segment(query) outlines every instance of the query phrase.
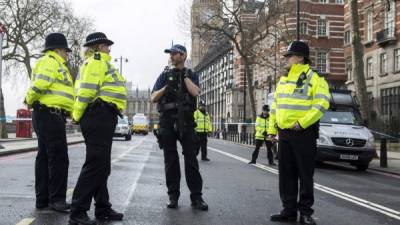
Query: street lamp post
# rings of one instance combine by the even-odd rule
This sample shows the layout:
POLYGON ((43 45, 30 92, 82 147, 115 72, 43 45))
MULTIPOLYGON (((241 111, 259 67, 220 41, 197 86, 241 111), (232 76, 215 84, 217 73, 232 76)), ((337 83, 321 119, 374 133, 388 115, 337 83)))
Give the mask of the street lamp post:
POLYGON ((300 38, 300 0, 297 0, 297 5, 296 3, 297 7, 296 7, 297 9, 297 39, 299 42, 300 38))
POLYGON ((119 70, 121 71, 119 71, 121 75, 122 76, 123 76, 122 71, 123 73, 122 67, 123 69, 123 62, 128 63, 128 59, 121 56, 120 57, 115 59, 114 61, 117 62, 119 61, 120 65, 119 70))
MULTIPOLYGON (((4 97, 2 91, 2 47, 3 39, 6 29, 4 25, 0 23, 0 118, 0 137, 3 138, 8 138, 8 136, 6 128, 6 118, 4 104, 4 97)), ((2 147, 0 144, 0 148, 2 147)))
POLYGON ((4 25, 0 23, 0 87, 1 89, 2 81, 2 48, 3 36, 5 31, 5 27, 4 25))

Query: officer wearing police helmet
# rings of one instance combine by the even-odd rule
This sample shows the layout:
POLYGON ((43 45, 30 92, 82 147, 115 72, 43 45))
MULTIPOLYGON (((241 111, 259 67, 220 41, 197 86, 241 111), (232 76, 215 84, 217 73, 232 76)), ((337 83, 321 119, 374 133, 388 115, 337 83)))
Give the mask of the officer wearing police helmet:
POLYGON ((313 177, 314 173, 316 149, 316 140, 318 137, 319 120, 329 107, 330 94, 328 85, 324 78, 311 69, 309 55, 309 47, 305 42, 299 41, 294 41, 290 45, 285 55, 288 65, 288 72, 281 77, 276 89, 274 100, 271 107, 268 133, 271 140, 275 139, 275 135, 279 133, 279 187, 280 195, 283 205, 283 210, 278 214, 270 216, 271 221, 290 222, 297 220, 297 212, 300 211, 300 223, 312 225, 317 224, 311 216, 314 212, 312 208, 314 201, 313 177), (300 180, 300 189, 297 185, 300 180))

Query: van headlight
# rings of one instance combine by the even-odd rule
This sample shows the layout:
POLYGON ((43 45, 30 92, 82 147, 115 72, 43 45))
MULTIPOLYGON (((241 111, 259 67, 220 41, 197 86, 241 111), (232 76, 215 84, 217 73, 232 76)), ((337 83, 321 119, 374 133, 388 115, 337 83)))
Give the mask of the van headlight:
POLYGON ((332 144, 330 140, 327 136, 323 135, 320 135, 318 139, 317 140, 317 145, 332 145, 332 144))
POLYGON ((368 147, 374 147, 375 145, 375 141, 373 136, 372 136, 369 138, 368 139, 365 146, 368 147))

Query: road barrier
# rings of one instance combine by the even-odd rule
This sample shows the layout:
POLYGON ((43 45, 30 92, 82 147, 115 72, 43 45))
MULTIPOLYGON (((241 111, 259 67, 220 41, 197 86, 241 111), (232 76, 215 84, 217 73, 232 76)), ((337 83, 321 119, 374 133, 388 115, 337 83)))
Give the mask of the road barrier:
POLYGON ((217 139, 226 140, 242 144, 253 145, 255 145, 255 134, 251 132, 234 132, 216 131, 218 132, 213 132, 211 135, 211 137, 217 139))

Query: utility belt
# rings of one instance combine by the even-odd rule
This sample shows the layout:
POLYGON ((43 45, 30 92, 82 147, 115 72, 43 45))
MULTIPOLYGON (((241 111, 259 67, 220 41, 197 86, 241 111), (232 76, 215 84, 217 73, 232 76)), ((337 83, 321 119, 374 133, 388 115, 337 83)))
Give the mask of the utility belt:
POLYGON ((298 131, 297 131, 290 129, 282 129, 278 127, 278 131, 279 139, 286 139, 297 136, 297 137, 300 135, 309 135, 315 137, 317 140, 319 137, 319 122, 316 123, 305 129, 298 131))
POLYGON ((164 112, 170 110, 176 109, 178 108, 178 104, 175 102, 170 102, 172 103, 159 104, 159 112, 164 112))
POLYGON ((116 105, 116 104, 108 102, 105 101, 99 98, 98 97, 95 101, 89 104, 87 110, 92 111, 90 110, 94 110, 98 108, 104 108, 108 109, 112 112, 119 116, 121 118, 123 118, 123 116, 122 114, 116 105))
POLYGON ((62 120, 66 121, 66 119, 70 116, 70 112, 66 111, 68 110, 57 108, 51 107, 45 106, 47 105, 42 104, 38 101, 37 101, 33 103, 32 106, 34 110, 46 112, 59 116, 62 120))

